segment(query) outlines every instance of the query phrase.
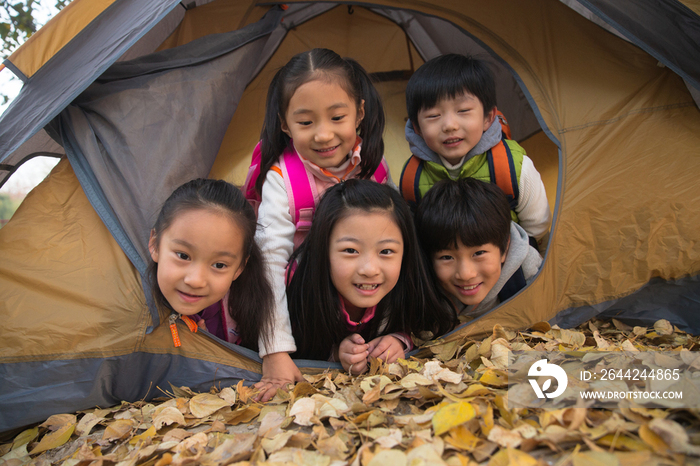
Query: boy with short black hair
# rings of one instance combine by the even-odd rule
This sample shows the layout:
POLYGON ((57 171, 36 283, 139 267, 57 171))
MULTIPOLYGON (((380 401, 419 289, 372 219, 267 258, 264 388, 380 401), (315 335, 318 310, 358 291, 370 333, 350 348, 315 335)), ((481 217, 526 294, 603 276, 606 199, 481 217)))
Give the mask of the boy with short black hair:
POLYGON ((408 117, 405 132, 413 155, 403 168, 399 186, 405 199, 414 206, 437 181, 444 179, 458 179, 470 177, 497 184, 509 197, 512 219, 521 225, 529 236, 541 243, 550 228, 550 212, 545 190, 539 173, 523 148, 514 141, 504 137, 501 122, 497 117, 495 83, 494 76, 485 62, 474 58, 456 54, 448 54, 431 59, 419 68, 409 80, 406 91, 408 117))
POLYGON ((419 240, 432 265, 435 280, 439 287, 455 306, 461 320, 480 316, 518 292, 534 279, 543 259, 535 248, 529 245, 528 237, 524 229, 511 220, 510 209, 506 196, 496 185, 469 178, 457 180, 443 180, 436 183, 426 194, 418 205, 415 220, 419 240))

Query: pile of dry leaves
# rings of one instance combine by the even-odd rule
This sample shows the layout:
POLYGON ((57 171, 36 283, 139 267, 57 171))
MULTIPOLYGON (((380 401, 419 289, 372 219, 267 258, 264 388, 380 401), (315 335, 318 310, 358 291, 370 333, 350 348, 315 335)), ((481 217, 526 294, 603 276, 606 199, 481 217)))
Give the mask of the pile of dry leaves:
POLYGON ((652 328, 630 327, 614 320, 589 322, 577 330, 564 330, 542 323, 521 334, 494 327, 493 335, 482 341, 434 342, 417 357, 387 365, 375 360, 368 374, 354 378, 337 370, 311 376, 288 392, 279 391, 272 401, 264 405, 252 401, 253 390, 241 384, 197 395, 186 388, 172 387, 166 398, 148 402, 123 403, 117 407, 51 416, 47 421, 18 435, 13 442, 0 446, 0 466, 33 465, 190 465, 252 464, 367 465, 478 464, 635 465, 696 464, 700 455, 700 424, 698 407, 651 409, 624 400, 616 409, 569 407, 558 409, 509 408, 507 400, 508 374, 504 366, 505 353, 521 350, 559 351, 576 356, 598 351, 675 352, 684 354, 682 371, 700 367, 698 338, 684 333, 661 320, 652 328))

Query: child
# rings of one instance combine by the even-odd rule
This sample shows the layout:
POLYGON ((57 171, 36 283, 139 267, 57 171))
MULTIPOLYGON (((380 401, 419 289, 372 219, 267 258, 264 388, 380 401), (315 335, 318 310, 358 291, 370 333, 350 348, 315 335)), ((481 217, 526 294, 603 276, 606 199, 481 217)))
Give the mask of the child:
POLYGON ((410 202, 417 202, 438 180, 470 177, 499 184, 511 197, 512 218, 538 243, 542 241, 549 230, 550 212, 544 186, 539 173, 522 147, 512 140, 503 138, 501 122, 497 117, 495 83, 492 73, 484 61, 456 54, 448 54, 429 60, 414 73, 407 84, 406 93, 408 117, 405 132, 413 155, 403 169, 400 184, 403 196, 410 202), (512 181, 513 172, 518 180, 512 181))
POLYGON ((274 395, 277 388, 302 377, 289 355, 296 348, 290 324, 285 293, 285 270, 294 247, 299 245, 311 223, 316 201, 324 190, 340 181, 352 178, 368 178, 388 183, 388 166, 383 158, 384 113, 380 98, 364 69, 356 61, 342 58, 332 51, 325 49, 314 49, 296 55, 275 74, 268 91, 265 117, 258 152, 260 173, 254 183, 255 193, 260 196, 258 220, 261 227, 256 234, 256 239, 267 259, 276 300, 273 337, 269 345, 260 344, 260 354, 263 359, 263 372, 274 374, 273 379, 265 377, 257 387, 265 390, 263 401, 274 395), (300 210, 298 196, 302 190, 307 190, 310 203, 300 210))
POLYGON ((368 356, 377 357, 391 362, 404 357, 405 351, 412 347, 409 333, 427 330, 438 336, 452 329, 456 321, 454 312, 446 302, 442 301, 431 285, 426 265, 418 245, 410 210, 397 191, 387 186, 364 180, 349 180, 327 190, 320 202, 309 234, 302 246, 293 253, 290 271, 291 278, 287 291, 289 309, 297 350, 294 357, 339 360, 345 369, 354 374, 362 373, 367 368, 368 356))
MULTIPOLYGON (((254 240, 256 221, 254 211, 239 189, 222 180, 195 179, 177 188, 165 202, 150 233, 149 246, 152 262, 149 269, 150 281, 156 302, 161 306, 171 309, 175 318, 182 317, 190 326, 194 321, 197 326, 230 343, 256 348, 259 340, 265 341, 270 333, 273 301, 272 289, 267 280, 261 252, 254 240)), ((179 346, 176 327, 172 324, 174 341, 179 346)))
POLYGON ((436 279, 446 296, 452 300, 460 315, 460 320, 478 317, 516 293, 532 280, 542 262, 542 256, 528 243, 528 237, 523 228, 511 220, 510 209, 506 196, 496 185, 469 178, 458 180, 444 180, 437 183, 429 190, 418 206, 415 218, 419 241, 432 262, 436 279))

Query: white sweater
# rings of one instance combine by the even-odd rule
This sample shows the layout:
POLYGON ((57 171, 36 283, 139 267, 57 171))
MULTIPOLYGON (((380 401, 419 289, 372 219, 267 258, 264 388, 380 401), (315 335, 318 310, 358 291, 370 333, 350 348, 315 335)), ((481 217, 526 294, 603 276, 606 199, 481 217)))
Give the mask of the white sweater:
POLYGON ((255 239, 261 249, 267 263, 268 277, 273 289, 275 301, 273 320, 273 334, 269 341, 270 345, 266 347, 261 338, 259 341, 259 351, 260 357, 277 352, 293 352, 297 350, 292 333, 286 297, 285 270, 294 247, 293 239, 296 229, 291 217, 287 193, 284 181, 281 175, 273 170, 268 170, 263 186, 261 200, 258 212, 258 226, 255 239))

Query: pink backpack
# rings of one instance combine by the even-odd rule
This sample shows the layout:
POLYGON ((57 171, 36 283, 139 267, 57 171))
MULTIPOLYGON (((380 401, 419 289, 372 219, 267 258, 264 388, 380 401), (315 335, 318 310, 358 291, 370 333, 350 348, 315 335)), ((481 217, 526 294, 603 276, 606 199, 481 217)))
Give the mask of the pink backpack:
MULTIPOLYGON (((297 233, 294 240, 295 248, 299 245, 310 228, 318 196, 316 185, 312 174, 307 171, 301 158, 293 148, 288 146, 283 152, 279 162, 286 188, 291 214, 297 233)), ((260 174, 261 158, 260 142, 254 150, 245 183, 242 189, 246 198, 253 206, 256 212, 261 201, 260 197, 255 189, 255 184, 260 174)), ((372 176, 373 181, 384 183, 388 180, 388 166, 386 160, 382 157, 382 161, 372 176)))

